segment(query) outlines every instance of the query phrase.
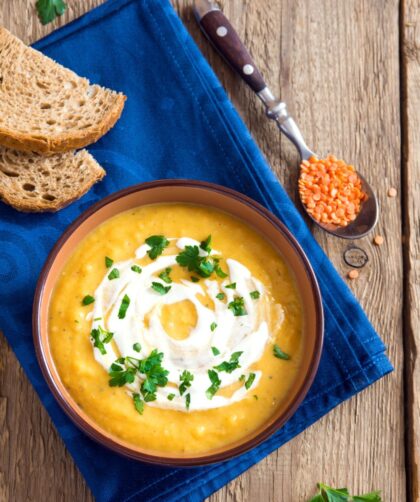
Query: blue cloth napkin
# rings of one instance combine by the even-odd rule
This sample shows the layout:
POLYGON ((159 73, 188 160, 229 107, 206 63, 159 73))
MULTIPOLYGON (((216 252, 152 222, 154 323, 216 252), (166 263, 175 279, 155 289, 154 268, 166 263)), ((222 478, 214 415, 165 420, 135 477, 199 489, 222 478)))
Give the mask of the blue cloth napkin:
POLYGON ((0 204, 0 325, 98 501, 146 501, 201 500, 234 478, 317 420, 338 404, 360 391, 393 369, 384 353, 385 348, 356 301, 312 236, 301 217, 272 173, 243 123, 233 108, 219 82, 169 4, 166 0, 117 0, 110 1, 37 43, 37 48, 92 81, 124 92, 129 97, 121 119, 111 132, 89 149, 108 172, 106 178, 81 199, 57 214, 26 215, 0 204), (56 404, 42 377, 35 357, 31 329, 31 314, 34 289, 41 268, 51 248, 64 229, 84 210, 108 194, 133 184, 154 179, 180 177, 206 180, 225 185, 251 196, 279 216, 299 240, 315 269, 323 295, 325 316, 325 344, 317 377, 306 399, 292 419, 277 433, 254 450, 222 464, 192 469, 174 469, 146 465, 120 457, 95 443, 78 430, 56 404))

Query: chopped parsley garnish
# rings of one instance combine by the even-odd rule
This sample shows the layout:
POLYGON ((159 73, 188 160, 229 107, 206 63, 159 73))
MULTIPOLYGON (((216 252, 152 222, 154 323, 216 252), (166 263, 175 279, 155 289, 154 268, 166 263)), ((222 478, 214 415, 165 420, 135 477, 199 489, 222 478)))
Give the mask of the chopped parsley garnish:
POLYGON ((118 316, 119 319, 124 319, 126 315, 127 310, 130 304, 130 299, 126 293, 123 298, 119 309, 118 316))
POLYGON ((101 317, 97 317, 97 318, 92 319, 95 321, 103 320, 102 319, 101 317))
POLYGON ((211 384, 211 386, 206 390, 206 394, 207 398, 211 400, 216 393, 218 391, 221 384, 221 381, 216 371, 212 370, 208 370, 208 374, 211 384))
POLYGON ((175 394, 174 393, 170 393, 169 395, 168 393, 167 399, 171 401, 175 398, 175 394))
POLYGON ((136 374, 139 373, 143 379, 140 387, 142 399, 147 402, 156 400, 156 395, 157 387, 164 387, 168 382, 168 377, 169 371, 162 367, 163 353, 158 353, 157 348, 151 352, 147 358, 141 360, 133 357, 120 357, 112 364, 109 373, 110 377, 109 386, 123 386, 134 382, 136 374))
POLYGON ((219 260, 218 259, 214 259, 215 264, 214 269, 216 273, 217 276, 221 278, 225 278, 229 275, 228 274, 224 272, 221 268, 219 264, 219 260))
POLYGON ((189 392, 185 397, 185 402, 186 408, 188 411, 190 407, 191 397, 189 392))
POLYGON ((260 297, 260 292, 256 290, 251 292, 250 293, 250 297, 253 299, 259 299, 260 297))
POLYGON ((94 297, 90 295, 87 295, 83 298, 82 303, 85 306, 92 304, 95 300, 94 297))
POLYGON ((255 400, 258 400, 258 395, 254 394, 253 396, 255 400))
POLYGON ((184 370, 180 376, 180 380, 181 384, 179 386, 179 390, 181 397, 185 392, 191 385, 191 383, 194 379, 194 375, 187 370, 184 370))
POLYGON ((214 262, 212 258, 200 256, 199 247, 195 245, 190 247, 188 244, 182 252, 180 252, 176 258, 178 264, 183 267, 187 267, 190 272, 194 272, 203 277, 209 277, 214 270, 214 262))
POLYGON ((246 376, 244 375, 246 374, 242 374, 239 378, 240 383, 241 382, 245 381, 246 376))
POLYGON ((214 347, 211 347, 212 352, 214 356, 216 356, 220 354, 220 350, 217 348, 213 346, 214 347))
POLYGON ((110 268, 113 265, 114 261, 114 260, 107 256, 105 258, 105 264, 106 268, 110 268))
POLYGON ((139 353, 140 351, 141 353, 141 344, 137 342, 138 343, 134 343, 133 346, 133 350, 139 353))
POLYGON ((287 360, 291 359, 290 358, 290 356, 288 354, 281 350, 281 349, 276 343, 273 348, 273 352, 274 356, 280 359, 287 360))
POLYGON ((131 396, 133 396, 134 407, 139 414, 142 415, 144 410, 144 403, 140 396, 140 394, 136 393, 135 393, 131 396))
POLYGON ((112 387, 121 387, 127 384, 130 384, 134 382, 136 373, 138 369, 139 360, 135 358, 130 357, 119 357, 111 366, 109 372, 110 377, 109 384, 112 387))
POLYGON ((102 355, 107 353, 104 345, 108 343, 112 340, 113 336, 112 332, 107 331, 100 326, 97 328, 92 329, 90 336, 91 336, 94 342, 94 347, 98 348, 102 355))
POLYGON ((250 373, 246 381, 245 382, 245 387, 248 391, 249 390, 253 383, 255 379, 256 375, 255 373, 250 373))
POLYGON ((236 297, 235 299, 228 304, 228 308, 233 312, 234 316, 242 316, 247 315, 247 313, 244 302, 244 298, 242 297, 236 297))
POLYGON ((210 326, 210 328, 212 332, 217 328, 217 324, 216 322, 212 322, 210 326))
POLYGON ((149 237, 145 240, 146 244, 150 246, 150 249, 146 252, 152 260, 156 259, 160 255, 162 254, 165 248, 169 245, 169 241, 162 235, 154 235, 149 237))
POLYGON ((172 268, 171 267, 167 267, 164 271, 159 274, 159 278, 163 280, 164 282, 168 284, 172 283, 172 279, 170 278, 170 274, 172 270, 172 268))
POLYGON ((200 243, 200 248, 207 252, 209 255, 212 249, 211 246, 211 236, 210 234, 207 238, 200 243))
POLYGON ((164 286, 163 284, 156 282, 152 282, 151 288, 161 295, 167 294, 170 290, 171 288, 171 286, 164 286))
POLYGON ((225 286, 228 289, 236 289, 236 282, 229 284, 225 286))
POLYGON ((144 400, 148 402, 156 400, 156 391, 158 386, 163 387, 168 383, 168 377, 169 371, 163 368, 161 364, 163 357, 163 353, 158 353, 157 349, 154 349, 147 358, 140 361, 139 368, 139 372, 145 374, 146 378, 141 385, 141 389, 144 400))
POLYGON ((213 368, 220 372, 224 371, 228 373, 231 373, 236 369, 241 367, 239 363, 239 357, 242 355, 243 351, 233 352, 232 354, 229 361, 224 361, 220 364, 213 368))
POLYGON ((139 274, 142 272, 142 268, 138 265, 133 265, 131 268, 131 270, 139 274))
POLYGON ((218 293, 216 296, 216 297, 218 300, 222 300, 225 299, 225 294, 223 293, 218 293))
POLYGON ((334 488, 326 485, 322 483, 318 483, 317 485, 319 492, 308 502, 325 502, 329 501, 334 502, 381 502, 382 500, 380 491, 376 491, 368 493, 361 495, 350 495, 350 494, 347 488, 334 488))
POLYGON ((191 280, 194 284, 195 283, 199 282, 199 278, 195 276, 191 276, 191 280))
POLYGON ((114 267, 108 275, 108 279, 111 280, 119 278, 120 276, 119 270, 115 268, 114 267))

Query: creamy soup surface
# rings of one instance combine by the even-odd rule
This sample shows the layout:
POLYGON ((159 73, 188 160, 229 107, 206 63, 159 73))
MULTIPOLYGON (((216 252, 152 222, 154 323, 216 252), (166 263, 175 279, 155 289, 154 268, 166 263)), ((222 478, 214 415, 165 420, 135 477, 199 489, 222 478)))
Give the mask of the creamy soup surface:
POLYGON ((295 381, 301 364, 303 347, 301 302, 291 274, 283 259, 266 240, 250 227, 230 215, 206 207, 183 204, 161 204, 140 207, 117 215, 100 225, 78 245, 59 277, 49 307, 49 338, 53 357, 62 382, 85 413, 111 435, 146 450, 177 455, 205 453, 225 446, 251 434, 272 416, 295 381))

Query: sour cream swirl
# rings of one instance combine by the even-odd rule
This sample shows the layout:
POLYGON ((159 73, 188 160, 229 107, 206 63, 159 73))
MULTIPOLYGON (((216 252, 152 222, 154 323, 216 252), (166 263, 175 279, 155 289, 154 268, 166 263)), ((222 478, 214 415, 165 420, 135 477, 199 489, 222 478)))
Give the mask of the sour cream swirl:
MULTIPOLYGON (((162 366, 169 371, 168 385, 157 389, 156 400, 147 404, 155 407, 186 411, 185 396, 179 395, 178 388, 182 371, 187 370, 193 374, 194 378, 188 391, 190 398, 189 410, 204 410, 226 406, 243 399, 247 394, 257 387, 262 375, 261 371, 252 371, 250 367, 260 359, 269 340, 268 316, 269 312, 264 285, 251 274, 247 267, 233 259, 227 258, 228 277, 221 282, 213 279, 202 279, 197 283, 187 280, 171 283, 167 294, 161 295, 151 287, 152 282, 162 282, 158 276, 165 268, 176 266, 176 254, 165 253, 143 267, 140 274, 132 270, 133 265, 138 265, 150 248, 146 243, 138 248, 133 259, 113 264, 119 270, 119 277, 110 281, 107 272, 94 294, 95 301, 92 316, 92 329, 101 327, 114 333, 112 343, 107 344, 105 354, 93 346, 95 358, 107 372, 118 357, 146 358, 155 348, 164 354, 162 366), (177 340, 168 335, 161 322, 161 310, 166 305, 173 305, 186 300, 193 302, 198 320, 186 339, 177 340), (211 383, 207 372, 230 358, 234 352, 242 352, 239 359, 240 367, 230 372, 219 372, 221 390, 238 383, 240 376, 255 373, 255 378, 248 390, 243 384, 224 395, 215 394, 211 400, 205 394, 211 383), (227 306, 238 296, 243 298, 247 315, 235 316, 227 306), (131 300, 123 320, 118 315, 121 303, 126 294, 131 300), (212 301, 214 309, 206 306, 198 299, 198 295, 204 295, 212 301), (258 301, 249 294, 258 290, 259 296, 258 301), (133 345, 140 343, 141 352, 134 351, 133 345), (211 347, 217 347, 221 354, 214 355, 211 347), (223 300, 216 298, 221 292, 226 296, 223 300), (236 283, 235 289, 225 287, 232 283, 236 283), (172 400, 167 399, 169 394, 176 394, 172 400)), ((181 251, 187 246, 200 246, 198 241, 186 237, 176 240, 176 245, 181 251)), ((135 382, 125 385, 130 392, 138 392, 142 377, 137 376, 135 382)), ((200 249, 200 254, 208 254, 200 249)))

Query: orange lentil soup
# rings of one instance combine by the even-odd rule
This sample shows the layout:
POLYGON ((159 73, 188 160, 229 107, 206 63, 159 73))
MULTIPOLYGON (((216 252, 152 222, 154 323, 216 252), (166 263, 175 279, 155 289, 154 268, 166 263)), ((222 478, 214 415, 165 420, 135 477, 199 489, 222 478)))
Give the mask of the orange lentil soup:
POLYGON ((283 259, 266 240, 250 227, 230 215, 209 208, 184 204, 160 204, 142 207, 116 215, 91 232, 77 247, 59 277, 49 307, 49 337, 53 358, 63 383, 80 407, 103 429, 117 438, 150 451, 181 455, 206 453, 244 438, 258 429, 272 416, 294 383, 301 365, 303 344, 301 302, 291 273, 283 259), (153 306, 145 312, 147 301, 153 306))

